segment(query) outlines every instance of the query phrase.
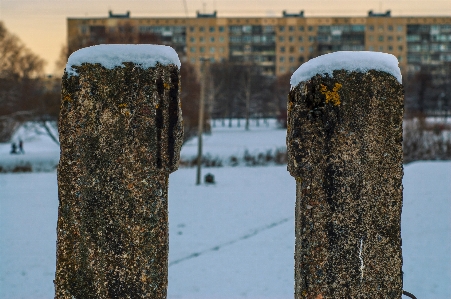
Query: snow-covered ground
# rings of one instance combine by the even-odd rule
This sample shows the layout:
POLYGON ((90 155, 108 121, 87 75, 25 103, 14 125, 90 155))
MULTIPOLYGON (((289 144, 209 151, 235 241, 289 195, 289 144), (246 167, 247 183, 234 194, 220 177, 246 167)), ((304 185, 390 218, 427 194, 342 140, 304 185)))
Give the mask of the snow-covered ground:
MULTIPOLYGON (((287 173, 285 165, 262 167, 238 167, 204 168, 203 175, 209 172, 215 175, 216 185, 195 186, 195 169, 183 168, 170 175, 169 207, 170 211, 170 258, 168 299, 176 299, 293 298, 293 273, 295 180, 287 173)), ((37 299, 52 298, 55 264, 57 208, 58 204, 55 166, 58 162, 59 148, 40 128, 30 124, 28 128, 20 128, 11 141, 24 140, 25 155, 9 155, 11 143, 0 144, 0 166, 13 167, 20 165, 32 165, 33 170, 46 172, 0 174, 0 299, 37 299)), ((450 299, 451 293, 451 162, 416 162, 405 166, 404 187, 404 204, 402 218, 404 289, 423 299, 450 299)), ((238 128, 236 119, 231 128, 217 120, 212 134, 204 137, 204 154, 226 161, 232 156, 241 159, 246 152, 254 156, 268 151, 285 150, 285 130, 278 128, 274 120, 269 121, 268 126, 261 121, 259 128, 252 120, 250 131, 244 131, 244 120, 238 128)), ((197 142, 195 138, 183 146, 181 156, 188 161, 197 155, 197 142)))
MULTIPOLYGON (((21 126, 14 134, 10 142, 8 143, 0 143, 0 172, 11 172, 18 168, 27 168, 37 172, 46 172, 55 170, 59 160, 59 154, 60 152, 59 145, 51 139, 44 128, 37 123, 29 122, 21 126), (24 154, 10 154, 11 150, 11 146, 13 142, 18 146, 19 139, 23 141, 24 154)), ((58 136, 55 126, 57 126, 54 124, 49 126, 49 128, 55 136, 58 136)))
MULTIPOLYGON (((218 184, 195 186, 195 169, 185 168, 171 174, 169 185, 170 257, 168 298, 209 299, 260 298, 293 298, 293 271, 295 182, 283 166, 264 167, 227 167, 204 170, 214 174, 218 184)), ((53 297, 53 281, 55 265, 57 206, 56 172, 44 173, 0 174, 0 299, 41 299, 53 297)), ((404 289, 423 299, 451 299, 451 162, 417 162, 405 166, 404 187, 404 204, 402 218, 404 289)))
MULTIPOLYGON (((244 119, 240 119, 240 127, 238 127, 238 119, 232 120, 232 127, 228 127, 228 120, 225 121, 225 126, 221 126, 221 121, 216 121, 216 126, 212 128, 212 133, 203 135, 203 157, 209 160, 221 161, 222 166, 233 165, 246 165, 245 156, 248 155, 255 157, 259 155, 269 155, 274 158, 278 152, 284 153, 286 150, 285 140, 286 136, 286 130, 279 128, 275 119, 270 119, 265 122, 260 119, 258 127, 255 120, 251 120, 250 131, 244 129, 244 119), (231 157, 237 158, 233 163, 231 157)), ((59 159, 59 147, 48 135, 42 127, 34 123, 26 123, 15 133, 9 143, 0 143, 0 172, 12 172, 19 167, 27 167, 34 172, 53 171, 57 166, 59 159), (23 140, 25 154, 10 155, 12 141, 18 144, 19 140, 23 140)), ((186 162, 183 165, 189 164, 197 158, 197 137, 194 137, 183 145, 181 152, 181 159, 186 162)), ((54 131, 55 137, 58 133, 54 131)))
MULTIPOLYGON (((238 127, 238 119, 232 120, 232 127, 228 127, 230 121, 226 120, 224 127, 221 120, 216 120, 215 125, 212 129, 212 134, 204 134, 202 141, 204 146, 203 151, 203 157, 212 160, 221 161, 223 166, 232 165, 231 157, 237 158, 236 163, 242 165, 247 164, 243 160, 246 155, 256 157, 260 154, 264 155, 268 154, 274 156, 277 151, 286 152, 286 129, 281 129, 277 124, 276 119, 270 119, 265 122, 260 119, 258 128, 254 119, 250 121, 251 126, 249 132, 244 129, 245 122, 242 118, 240 121, 240 127, 238 127)), ((198 142, 196 136, 184 144, 181 151, 181 159, 184 161, 192 161, 197 158, 198 142)))

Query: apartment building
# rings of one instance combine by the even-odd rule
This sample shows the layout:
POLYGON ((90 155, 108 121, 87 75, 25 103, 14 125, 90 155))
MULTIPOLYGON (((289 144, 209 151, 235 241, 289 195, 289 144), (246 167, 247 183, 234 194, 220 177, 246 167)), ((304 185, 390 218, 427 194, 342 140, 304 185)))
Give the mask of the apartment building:
POLYGON ((190 61, 199 71, 201 59, 208 59, 213 62, 229 61, 241 63, 252 62, 260 66, 263 73, 269 76, 279 75, 295 71, 303 62, 320 55, 337 51, 376 51, 390 53, 398 58, 403 75, 416 72, 424 65, 429 65, 439 69, 443 66, 451 65, 451 16, 405 17, 393 17, 389 11, 382 14, 377 14, 370 11, 366 17, 305 17, 303 11, 294 14, 283 12, 280 17, 218 17, 216 12, 209 14, 197 13, 196 17, 183 18, 167 17, 131 17, 130 13, 119 15, 109 12, 108 17, 71 18, 67 19, 69 53, 86 46, 105 43, 158 43, 173 46, 183 61, 190 61))

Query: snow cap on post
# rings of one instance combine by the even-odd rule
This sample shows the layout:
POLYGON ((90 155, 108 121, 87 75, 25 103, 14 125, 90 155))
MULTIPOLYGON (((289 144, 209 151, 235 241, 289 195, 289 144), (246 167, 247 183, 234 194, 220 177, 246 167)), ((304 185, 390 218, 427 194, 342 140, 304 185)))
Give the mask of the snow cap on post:
POLYGON ((399 83, 402 83, 402 78, 400 70, 398 66, 398 61, 396 57, 390 54, 380 52, 362 51, 341 51, 320 56, 312 59, 301 65, 292 75, 290 82, 292 88, 299 84, 302 81, 306 81, 317 74, 323 75, 325 74, 332 76, 334 70, 344 70, 352 72, 353 71, 365 73, 370 70, 382 71, 391 74, 397 79, 399 83))
POLYGON ((144 69, 151 67, 155 67, 157 63, 164 65, 175 64, 179 69, 181 65, 178 55, 172 47, 161 45, 139 44, 117 44, 107 45, 103 44, 84 48, 74 52, 69 57, 66 66, 66 72, 70 75, 76 75, 77 73, 73 66, 79 66, 84 63, 99 64, 108 69, 112 69, 115 67, 122 67, 124 62, 129 62, 139 66, 144 69))

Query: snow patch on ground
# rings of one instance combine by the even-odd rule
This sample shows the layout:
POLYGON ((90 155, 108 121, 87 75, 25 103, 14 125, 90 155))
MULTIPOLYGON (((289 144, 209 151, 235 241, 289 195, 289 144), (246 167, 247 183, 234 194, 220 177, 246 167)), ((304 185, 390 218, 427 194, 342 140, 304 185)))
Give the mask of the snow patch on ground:
POLYGON ((400 70, 398 66, 398 61, 396 57, 390 54, 380 52, 362 51, 341 51, 327 54, 312 59, 301 65, 293 74, 290 81, 292 89, 302 81, 306 81, 318 74, 322 75, 327 74, 332 76, 334 70, 345 70, 350 72, 355 71, 364 73, 370 70, 374 70, 386 72, 394 76, 402 84, 402 78, 400 70))

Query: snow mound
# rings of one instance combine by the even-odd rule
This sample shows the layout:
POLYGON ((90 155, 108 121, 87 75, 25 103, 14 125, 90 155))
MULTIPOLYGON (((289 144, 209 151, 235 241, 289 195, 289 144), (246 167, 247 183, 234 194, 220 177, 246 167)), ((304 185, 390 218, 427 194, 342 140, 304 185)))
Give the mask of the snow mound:
POLYGON ((374 70, 386 72, 394 76, 402 84, 402 78, 400 70, 398 66, 398 61, 396 57, 390 54, 380 52, 362 51, 341 51, 320 56, 312 59, 301 65, 292 75, 290 82, 292 88, 298 85, 302 81, 306 81, 308 80, 317 74, 327 74, 332 75, 334 70, 360 71, 364 73, 370 70, 374 70))
POLYGON ((71 66, 79 66, 85 63, 99 63, 106 68, 111 69, 115 67, 120 66, 125 62, 132 62, 144 68, 154 67, 157 62, 164 65, 175 64, 180 68, 181 64, 178 55, 172 47, 161 45, 153 45, 141 44, 137 45, 127 44, 115 44, 111 45, 99 45, 83 48, 71 54, 66 65, 66 72, 70 75, 77 75, 77 73, 71 66))

